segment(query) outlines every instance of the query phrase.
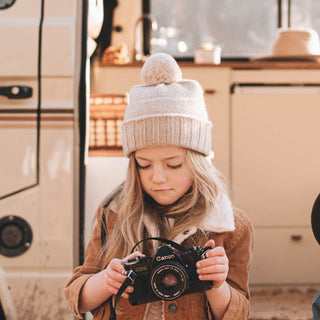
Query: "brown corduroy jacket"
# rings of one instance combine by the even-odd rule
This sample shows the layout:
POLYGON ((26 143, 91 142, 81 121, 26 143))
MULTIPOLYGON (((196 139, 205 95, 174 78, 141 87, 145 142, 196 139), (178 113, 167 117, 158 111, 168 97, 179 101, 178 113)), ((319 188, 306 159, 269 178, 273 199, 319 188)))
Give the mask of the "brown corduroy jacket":
MULTIPOLYGON (((184 232, 181 244, 187 248, 197 244, 203 247, 209 239, 214 239, 216 246, 223 246, 229 261, 229 271, 227 281, 231 294, 231 299, 228 307, 225 313, 223 320, 244 320, 248 318, 249 312, 249 299, 248 276, 253 247, 253 227, 247 216, 242 211, 234 210, 234 214, 235 230, 221 233, 211 232, 204 233, 198 230, 191 232, 184 232)), ((103 268, 103 261, 96 262, 96 258, 101 245, 101 226, 97 224, 87 247, 85 257, 85 261, 83 265, 76 268, 73 276, 66 285, 65 294, 74 315, 82 320, 83 317, 78 310, 79 302, 79 296, 82 288, 86 281, 94 274, 100 272, 103 268)), ((183 296, 173 301, 164 301, 162 312, 162 320, 195 320, 214 319, 204 292, 200 292, 183 296)), ((130 306, 128 299, 120 298, 118 304, 122 313, 117 314, 117 320, 145 320, 149 304, 145 304, 136 306, 130 306)), ((93 315, 93 320, 108 320, 110 316, 110 301, 108 300, 96 309, 91 311, 93 315)), ((116 221, 116 215, 115 208, 112 204, 105 210, 104 214, 109 215, 114 215, 111 220, 116 221)), ((97 210, 104 210, 101 205, 97 210)))

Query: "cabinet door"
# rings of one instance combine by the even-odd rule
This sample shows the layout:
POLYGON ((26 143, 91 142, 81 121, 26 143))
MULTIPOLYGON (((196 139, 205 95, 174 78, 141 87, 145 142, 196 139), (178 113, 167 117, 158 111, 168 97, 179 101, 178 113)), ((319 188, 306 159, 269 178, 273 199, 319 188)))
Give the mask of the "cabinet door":
POLYGON ((235 204, 247 212, 256 226, 282 227, 295 226, 309 226, 311 210, 314 200, 320 191, 320 131, 319 127, 320 109, 320 87, 290 87, 284 87, 240 88, 232 97, 232 174, 233 198, 235 204))
POLYGON ((319 283, 319 271, 320 257, 319 253, 320 249, 318 244, 315 240, 312 233, 307 227, 273 228, 263 228, 257 227, 255 230, 255 242, 252 266, 250 272, 250 282, 255 285, 262 284, 296 284, 319 283))
POLYGON ((314 283, 318 282, 318 267, 320 262, 319 249, 313 236, 310 225, 311 210, 314 200, 320 191, 320 131, 319 127, 320 109, 320 89, 316 87, 288 87, 237 88, 232 97, 232 169, 233 204, 245 211, 249 215, 255 226, 256 239, 250 281, 254 284, 267 284, 314 283))
POLYGON ((215 155, 214 163, 218 170, 222 172, 225 177, 229 179, 230 175, 230 151, 229 147, 230 135, 229 107, 230 101, 230 74, 231 72, 229 68, 220 68, 198 66, 196 67, 182 67, 183 78, 188 79, 193 79, 199 81, 204 91, 204 95, 209 118, 213 124, 212 137, 212 149, 215 155))

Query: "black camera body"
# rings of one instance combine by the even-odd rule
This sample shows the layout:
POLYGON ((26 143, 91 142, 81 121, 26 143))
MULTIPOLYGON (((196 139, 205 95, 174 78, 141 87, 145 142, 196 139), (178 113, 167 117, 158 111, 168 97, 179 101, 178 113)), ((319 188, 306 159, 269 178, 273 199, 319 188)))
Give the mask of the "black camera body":
POLYGON ((137 277, 134 282, 134 292, 130 294, 129 301, 131 305, 137 305, 151 302, 159 300, 164 300, 168 301, 178 299, 180 296, 212 289, 213 281, 200 281, 196 269, 196 262, 205 258, 205 253, 212 248, 210 247, 201 248, 200 246, 194 246, 180 253, 169 245, 159 247, 155 257, 139 257, 129 260, 124 266, 127 273, 131 270, 136 273, 137 277))

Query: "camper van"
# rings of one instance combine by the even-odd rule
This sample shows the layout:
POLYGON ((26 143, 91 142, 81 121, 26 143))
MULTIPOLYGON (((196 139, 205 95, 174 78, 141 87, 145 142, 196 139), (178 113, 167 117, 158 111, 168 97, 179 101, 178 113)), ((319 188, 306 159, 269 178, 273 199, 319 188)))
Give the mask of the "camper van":
POLYGON ((71 314, 65 301, 63 289, 75 266, 80 261, 79 244, 79 225, 81 208, 81 165, 83 166, 84 133, 81 123, 85 123, 86 76, 85 72, 87 57, 84 44, 87 37, 85 14, 88 11, 86 1, 5 0, 0 2, 0 37, 1 41, 0 66, 0 143, 1 147, 0 178, 0 319, 71 319, 71 314))
POLYGON ((313 203, 320 191, 320 137, 319 133, 320 103, 320 50, 307 55, 273 54, 280 28, 318 28, 316 11, 320 9, 318 2, 298 3, 284 9, 277 0, 272 7, 262 1, 251 1, 247 8, 236 1, 151 1, 129 0, 120 1, 32 0, 0 0, 0 249, 0 319, 10 320, 73 319, 64 295, 64 288, 75 267, 82 263, 96 208, 103 198, 125 179, 127 160, 122 153, 120 128, 127 102, 128 92, 132 86, 141 83, 140 72, 143 62, 152 52, 167 52, 177 59, 184 77, 198 80, 202 86, 209 116, 214 125, 212 141, 215 165, 229 182, 231 200, 248 214, 255 228, 255 245, 249 284, 253 288, 276 286, 320 287, 319 273, 320 255, 312 234, 310 218, 313 203), (242 22, 252 15, 252 10, 265 14, 247 24, 242 22))

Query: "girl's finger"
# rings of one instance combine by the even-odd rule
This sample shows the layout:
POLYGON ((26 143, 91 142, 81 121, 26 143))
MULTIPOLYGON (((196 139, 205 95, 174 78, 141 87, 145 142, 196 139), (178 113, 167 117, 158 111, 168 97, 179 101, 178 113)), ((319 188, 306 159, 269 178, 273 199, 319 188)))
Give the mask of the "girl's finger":
POLYGON ((196 266, 199 268, 203 268, 203 267, 215 264, 228 264, 228 260, 226 256, 217 256, 213 257, 207 258, 198 262, 196 266))
POLYGON ((226 256, 225 251, 223 247, 215 247, 215 248, 210 250, 206 252, 206 258, 217 256, 226 256))
POLYGON ((112 259, 109 264, 107 268, 107 269, 109 268, 116 271, 121 274, 125 275, 125 270, 123 266, 123 262, 119 259, 112 259))
POLYGON ((227 273, 228 271, 228 266, 224 264, 215 264, 217 265, 212 265, 199 269, 197 269, 198 274, 200 275, 204 275, 218 273, 227 273))
POLYGON ((215 241, 212 239, 211 239, 205 243, 205 247, 210 247, 214 248, 215 246, 215 241))
POLYGON ((128 260, 138 257, 142 257, 146 256, 139 251, 136 251, 132 253, 126 257, 122 260, 123 263, 127 263, 128 261, 128 260))
POLYGON ((108 273, 107 271, 107 278, 110 279, 114 280, 120 283, 123 283, 126 278, 126 275, 124 275, 116 271, 112 270, 111 269, 108 273))
POLYGON ((123 298, 128 299, 129 298, 129 294, 125 292, 123 292, 121 296, 123 298))
POLYGON ((121 286, 124 280, 122 281, 118 281, 117 279, 110 277, 109 276, 106 280, 107 285, 118 290, 119 290, 119 289, 121 286))
POLYGON ((219 264, 224 265, 228 265, 228 260, 227 256, 215 256, 213 257, 209 257, 203 260, 198 261, 196 265, 197 269, 201 269, 208 266, 219 264))
POLYGON ((219 283, 220 283, 226 280, 227 276, 227 274, 225 273, 214 273, 216 274, 199 275, 199 279, 203 281, 213 281, 219 283))
POLYGON ((132 286, 128 286, 125 291, 128 293, 132 293, 134 291, 134 287, 132 286))

